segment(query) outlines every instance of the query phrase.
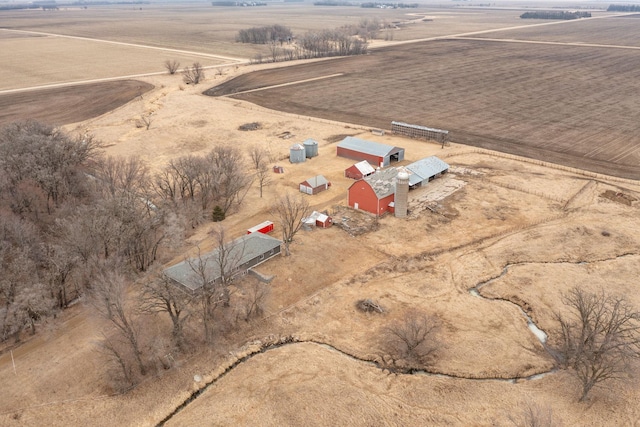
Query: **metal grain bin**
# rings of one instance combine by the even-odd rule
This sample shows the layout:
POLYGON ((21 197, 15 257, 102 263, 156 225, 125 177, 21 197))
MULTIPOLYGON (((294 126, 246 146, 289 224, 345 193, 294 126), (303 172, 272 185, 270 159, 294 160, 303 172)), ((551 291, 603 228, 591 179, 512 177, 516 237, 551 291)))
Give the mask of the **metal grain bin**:
POLYGON ((293 163, 297 163, 304 162, 306 159, 306 152, 305 147, 301 144, 296 144, 290 147, 290 162, 293 163))
POLYGON ((318 142, 312 139, 308 139, 303 142, 306 154, 306 158, 310 158, 314 157, 318 155, 318 142))

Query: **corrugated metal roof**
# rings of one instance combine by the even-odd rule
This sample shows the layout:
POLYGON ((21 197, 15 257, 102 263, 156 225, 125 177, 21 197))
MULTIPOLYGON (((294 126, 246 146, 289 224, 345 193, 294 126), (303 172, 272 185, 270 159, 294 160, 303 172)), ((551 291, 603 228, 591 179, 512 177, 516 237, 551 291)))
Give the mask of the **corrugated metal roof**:
MULTIPOLYGON (((225 248, 227 252, 227 268, 233 268, 241 265, 267 252, 280 246, 281 241, 270 236, 260 233, 247 234, 227 244, 225 248)), ((196 290, 202 286, 202 283, 187 261, 184 261, 164 270, 165 275, 186 287, 192 290, 196 290)), ((218 259, 220 252, 218 248, 201 256, 202 262, 204 263, 206 275, 209 280, 214 281, 220 278, 220 267, 218 259)), ((198 260, 192 258, 191 263, 197 268, 198 260)))
POLYGON ((397 148, 393 146, 365 140, 349 136, 342 140, 338 145, 339 147, 364 153, 381 157, 384 157, 397 148))
POLYGON ((316 140, 309 138, 302 142, 304 143, 301 143, 305 146, 309 145, 313 146, 314 145, 318 145, 318 142, 316 140))
POLYGON ((392 121, 392 125, 404 126, 405 127, 421 130, 434 132, 441 133, 445 135, 448 135, 449 131, 435 128, 425 127, 427 126, 416 125, 405 123, 404 122, 392 121))
POLYGON ((410 176, 410 185, 414 185, 419 182, 441 173, 449 168, 448 164, 435 156, 429 156, 431 157, 424 158, 408 165, 405 167, 412 173, 410 176))
POLYGON ((378 199, 381 199, 395 193, 395 188, 396 178, 398 171, 396 168, 392 167, 384 170, 380 170, 369 176, 364 178, 364 179, 373 189, 378 199))
POLYGON ((371 174, 375 172, 375 169, 365 160, 355 164, 354 165, 363 176, 365 176, 371 174))
POLYGON ((309 184, 312 188, 323 186, 329 183, 329 181, 322 175, 318 175, 314 177, 306 180, 305 182, 309 184))

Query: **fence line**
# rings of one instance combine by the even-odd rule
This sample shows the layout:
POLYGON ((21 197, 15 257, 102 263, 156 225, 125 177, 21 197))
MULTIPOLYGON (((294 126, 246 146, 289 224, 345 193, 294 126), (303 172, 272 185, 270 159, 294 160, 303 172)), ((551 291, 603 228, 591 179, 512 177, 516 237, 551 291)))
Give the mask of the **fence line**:
POLYGON ((478 148, 475 148, 452 153, 445 153, 439 157, 447 158, 471 154, 479 154, 486 155, 490 157, 502 158, 549 168, 584 176, 595 179, 606 181, 610 181, 636 185, 640 184, 640 181, 631 179, 602 174, 590 171, 548 162, 496 151, 494 151, 478 148))

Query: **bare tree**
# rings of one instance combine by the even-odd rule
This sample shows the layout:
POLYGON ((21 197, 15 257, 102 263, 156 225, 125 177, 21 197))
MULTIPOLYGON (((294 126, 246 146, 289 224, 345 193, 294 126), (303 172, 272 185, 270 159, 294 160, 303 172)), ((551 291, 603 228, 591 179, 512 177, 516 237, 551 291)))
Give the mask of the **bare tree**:
POLYGON ((184 349, 184 326, 191 314, 191 305, 194 297, 182 289, 161 272, 150 275, 151 279, 144 283, 141 297, 140 310, 144 313, 166 313, 170 318, 172 322, 172 329, 171 336, 174 343, 179 349, 184 349))
POLYGON ((139 128, 145 127, 145 130, 149 130, 150 127, 153 121, 153 118, 151 114, 145 115, 144 114, 140 116, 139 121, 136 122, 136 126, 139 128))
POLYGON ((102 339, 97 344, 97 349, 110 363, 106 364, 107 375, 114 389, 119 393, 123 393, 129 390, 135 383, 135 377, 127 354, 126 345, 120 340, 116 340, 102 332, 102 339))
POLYGON ((241 291, 243 294, 243 316, 245 321, 248 321, 253 318, 261 316, 264 311, 264 304, 270 292, 268 284, 262 282, 256 278, 249 278, 243 281, 240 287, 241 291))
POLYGON ((251 160, 259 187, 260 197, 263 198, 263 188, 271 182, 271 176, 268 164, 269 160, 269 152, 262 146, 256 144, 251 146, 249 151, 251 160))
POLYGON ((199 62, 194 62, 191 67, 185 67, 183 71, 183 81, 187 84, 191 84, 196 85, 202 82, 205 77, 205 73, 203 68, 199 62))
POLYGON ((99 186, 107 190, 112 197, 120 192, 134 193, 141 195, 146 191, 150 181, 148 169, 142 160, 136 156, 132 156, 127 158, 108 156, 98 162, 96 168, 96 176, 99 180, 99 186))
POLYGON ((423 367, 431 361, 439 347, 436 336, 438 328, 438 324, 434 319, 422 312, 413 310, 408 312, 401 318, 382 328, 381 333, 382 349, 385 354, 391 358, 391 365, 396 368, 408 370, 423 367))
POLYGON ((133 316, 133 311, 130 306, 130 302, 127 298, 126 293, 126 278, 116 269, 108 269, 105 267, 104 271, 97 277, 93 285, 91 299, 90 301, 96 312, 112 326, 118 336, 126 342, 130 351, 134 358, 141 375, 146 375, 147 369, 143 360, 143 355, 140 343, 138 329, 133 316))
POLYGON ((164 64, 165 68, 166 68, 170 75, 174 75, 178 70, 180 66, 180 63, 176 60, 166 60, 164 64))
POLYGON ((0 130, 0 171, 4 174, 11 191, 20 188, 21 184, 35 185, 42 191, 46 198, 47 213, 51 214, 54 209, 59 207, 61 202, 69 196, 75 196, 82 193, 84 180, 80 170, 90 158, 96 155, 102 144, 88 135, 79 136, 74 138, 57 128, 34 121, 14 122, 0 130))
POLYGON ((579 401, 584 401, 593 387, 605 381, 620 378, 629 372, 629 361, 640 358, 640 313, 622 297, 606 295, 603 289, 598 293, 591 293, 574 286, 563 298, 563 302, 568 308, 570 313, 567 317, 557 314, 558 329, 555 341, 549 348, 561 367, 569 368, 581 382, 582 390, 579 401))
MULTIPOLYGON (((236 146, 216 146, 212 151, 205 156, 203 168, 199 181, 201 193, 210 195, 211 200, 221 207, 224 214, 227 215, 232 206, 241 204, 243 199, 250 187, 252 179, 250 175, 246 173, 244 158, 242 152, 236 146)), ((207 208, 203 204, 203 209, 207 208)))
POLYGON ((204 338, 207 343, 212 343, 215 332, 215 313, 218 307, 228 307, 230 303, 231 292, 230 285, 239 268, 244 252, 244 244, 232 244, 226 240, 226 233, 224 227, 218 226, 213 233, 215 242, 218 246, 212 252, 203 255, 198 247, 198 253, 196 257, 186 260, 192 272, 192 278, 195 282, 200 301, 201 314, 204 330, 204 338))
POLYGON ((302 219, 308 216, 310 209, 308 201, 301 195, 297 197, 289 193, 279 198, 272 207, 272 212, 277 218, 282 229, 282 233, 285 250, 285 256, 290 256, 290 251, 289 246, 295 236, 302 226, 302 219))
POLYGON ((524 401, 524 406, 520 412, 515 414, 511 413, 508 417, 509 421, 516 427, 552 427, 559 426, 562 424, 556 419, 554 419, 552 408, 549 406, 542 406, 530 400, 524 401))

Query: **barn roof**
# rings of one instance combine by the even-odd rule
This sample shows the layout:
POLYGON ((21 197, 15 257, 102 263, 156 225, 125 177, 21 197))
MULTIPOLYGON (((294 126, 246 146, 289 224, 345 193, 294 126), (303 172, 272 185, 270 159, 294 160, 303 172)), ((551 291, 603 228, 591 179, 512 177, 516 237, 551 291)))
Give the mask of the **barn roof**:
POLYGON ((361 139, 349 136, 342 140, 338 145, 338 147, 360 152, 381 157, 384 157, 398 150, 398 147, 388 145, 361 139))
POLYGON ((447 170, 450 167, 447 163, 435 156, 431 156, 419 160, 408 165, 405 167, 412 173, 410 176, 410 185, 414 185, 414 184, 429 178, 447 170))
POLYGON ((302 183, 308 183, 312 188, 316 188, 327 184, 330 182, 322 175, 318 175, 314 177, 306 180, 302 183))
MULTIPOLYGON (((270 236, 260 233, 247 234, 226 244, 225 248, 228 268, 232 269, 241 265, 267 252, 280 246, 281 241, 270 236)), ((192 257, 190 260, 186 260, 164 270, 164 274, 175 281, 191 290, 196 290, 202 286, 202 281, 198 279, 197 275, 193 270, 189 262, 196 268, 199 261, 192 257)), ((212 251, 201 256, 207 278, 211 281, 219 279, 221 275, 219 258, 221 253, 218 247, 212 251)))
POLYGON ((375 169, 365 160, 364 160, 353 165, 353 166, 364 176, 371 174, 375 172, 375 169))
POLYGON ((398 171, 396 168, 392 167, 384 170, 379 170, 375 173, 367 177, 363 178, 371 187, 374 191, 378 199, 381 199, 395 193, 395 188, 396 178, 398 171))

